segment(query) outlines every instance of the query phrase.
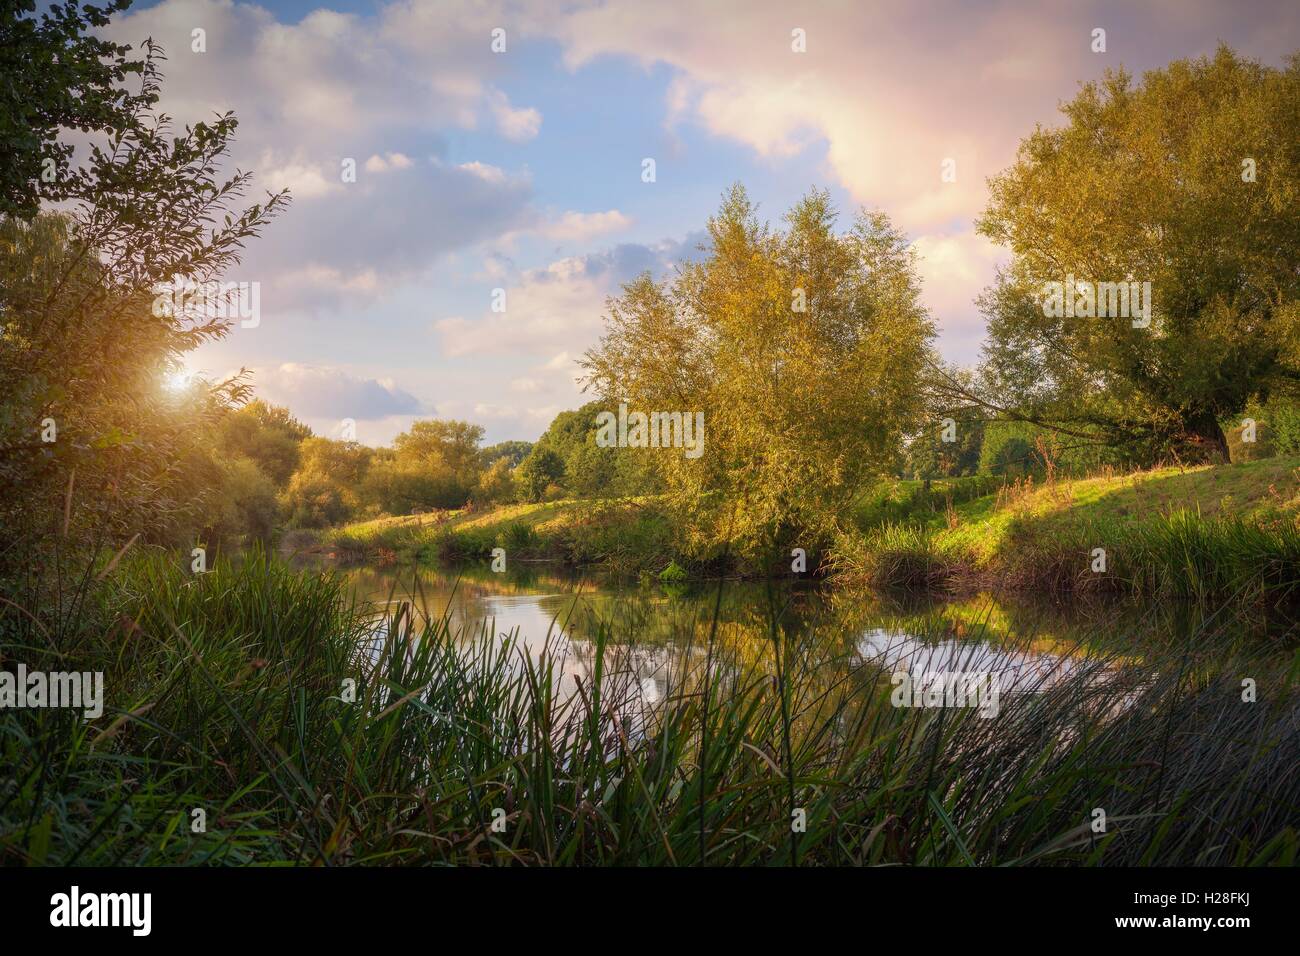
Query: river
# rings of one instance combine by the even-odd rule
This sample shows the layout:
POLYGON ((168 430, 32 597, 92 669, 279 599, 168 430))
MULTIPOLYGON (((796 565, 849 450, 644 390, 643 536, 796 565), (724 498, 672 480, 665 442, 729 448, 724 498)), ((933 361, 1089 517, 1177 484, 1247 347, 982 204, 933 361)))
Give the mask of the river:
POLYGON ((1095 673, 1117 670, 1136 660, 1177 656, 1183 646, 1213 638, 1221 651, 1238 644, 1272 647, 1278 656, 1293 653, 1295 628, 1255 609, 1232 606, 1211 610, 1189 602, 1137 602, 1118 600, 1052 600, 982 593, 958 598, 847 589, 808 582, 709 581, 680 585, 617 583, 547 563, 516 563, 508 572, 494 573, 484 564, 438 567, 365 566, 340 569, 358 599, 373 604, 377 614, 406 601, 433 621, 446 619, 452 633, 473 636, 488 630, 537 658, 547 646, 558 665, 554 678, 563 691, 590 677, 597 636, 604 637, 608 672, 620 673, 643 703, 653 703, 667 692, 673 670, 686 658, 705 654, 711 642, 754 662, 772 654, 774 634, 795 645, 817 639, 824 660, 878 664, 885 673, 977 672, 995 675, 1003 692, 1019 689, 1041 690, 1078 673, 1085 664, 1095 673))

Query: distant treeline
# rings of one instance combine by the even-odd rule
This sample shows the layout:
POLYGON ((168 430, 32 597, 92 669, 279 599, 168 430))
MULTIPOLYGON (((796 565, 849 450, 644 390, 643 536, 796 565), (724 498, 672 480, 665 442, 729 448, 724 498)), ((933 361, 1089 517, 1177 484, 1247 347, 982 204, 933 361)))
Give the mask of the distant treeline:
POLYGON ((278 527, 319 528, 365 518, 566 497, 609 497, 654 493, 662 488, 643 449, 598 448, 594 439, 599 402, 559 414, 538 442, 508 441, 483 447, 483 427, 462 421, 420 420, 394 439, 390 447, 372 448, 358 443, 317 436, 286 409, 257 399, 226 415, 217 428, 211 476, 215 508, 209 534, 226 540, 244 536, 267 538, 278 527))

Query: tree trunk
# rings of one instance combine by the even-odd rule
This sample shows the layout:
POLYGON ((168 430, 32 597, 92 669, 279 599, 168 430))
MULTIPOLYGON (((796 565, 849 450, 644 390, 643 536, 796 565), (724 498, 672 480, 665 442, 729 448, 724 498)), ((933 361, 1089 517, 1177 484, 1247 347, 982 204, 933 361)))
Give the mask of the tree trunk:
POLYGON ((1227 463, 1230 459, 1228 443, 1217 417, 1211 412, 1204 412, 1185 419, 1186 432, 1196 452, 1198 460, 1216 464, 1227 463))

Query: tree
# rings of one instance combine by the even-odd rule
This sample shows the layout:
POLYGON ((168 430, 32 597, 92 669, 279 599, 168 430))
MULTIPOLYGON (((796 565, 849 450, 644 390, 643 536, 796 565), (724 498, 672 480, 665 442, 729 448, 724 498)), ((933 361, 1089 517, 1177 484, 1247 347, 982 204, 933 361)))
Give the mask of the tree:
POLYGON ((417 508, 459 508, 467 502, 478 485, 482 464, 479 447, 484 433, 483 427, 462 421, 423 420, 414 422, 409 430, 397 436, 393 444, 395 452, 392 467, 399 481, 406 489, 406 510, 417 508))
POLYGON ((1300 269, 1300 55, 1283 70, 1267 68, 1220 48, 1214 58, 1175 62, 1134 84, 1127 72, 1110 72, 1062 108, 1069 122, 1060 129, 1038 129, 1022 143, 1016 164, 991 181, 991 200, 979 224, 980 232, 1011 249, 1014 259, 981 301, 990 323, 980 383, 971 389, 944 382, 950 397, 1008 417, 1043 424, 1082 442, 1144 448, 1149 459, 1171 449, 1186 458, 1223 460, 1228 452, 1219 420, 1238 415, 1253 396, 1295 392, 1300 382, 1300 269), (1123 315, 1122 283, 1150 283, 1149 315, 1123 315), (1048 286, 1073 281, 1074 289, 1048 286))
POLYGON ((227 455, 245 457, 253 461, 278 488, 284 487, 299 465, 299 450, 301 443, 312 435, 311 429, 293 417, 286 408, 271 405, 258 398, 229 413, 221 423, 218 438, 218 447, 227 455))
POLYGON ((599 413, 609 410, 604 403, 594 400, 575 410, 561 411, 532 449, 535 454, 545 449, 554 452, 562 463, 562 470, 552 480, 561 486, 566 494, 578 497, 609 497, 651 493, 660 489, 649 458, 635 449, 600 446, 597 441, 599 429, 597 423, 599 413))
POLYGON ((512 467, 507 456, 501 456, 494 459, 490 465, 481 474, 478 487, 474 494, 474 501, 485 504, 506 503, 515 500, 516 490, 512 467))
POLYGON ((394 439, 393 445, 400 459, 446 468, 456 475, 475 475, 479 466, 479 448, 484 432, 481 426, 462 421, 422 420, 413 423, 408 431, 400 434, 394 439))
POLYGON ((215 498, 210 526, 211 536, 216 539, 236 541, 246 535, 257 540, 266 541, 270 539, 279 515, 276 484, 255 461, 242 457, 233 457, 218 463, 222 474, 219 493, 215 498))
POLYGON ((644 274, 608 304, 605 336, 582 360, 588 382, 610 409, 626 401, 629 410, 703 415, 702 453, 688 455, 684 447, 644 448, 668 483, 671 499, 699 546, 770 551, 781 539, 808 541, 834 533, 852 498, 868 476, 892 472, 905 435, 920 429, 923 411, 922 375, 931 362, 932 324, 919 302, 919 281, 908 244, 881 213, 862 213, 846 233, 835 231, 836 214, 825 192, 812 192, 787 213, 783 233, 761 223, 743 187, 734 186, 708 225, 708 257, 682 266, 672 282, 657 283, 644 274))
POLYGON ((290 480, 283 496, 284 507, 290 523, 296 527, 317 528, 340 523, 356 517, 362 506, 361 489, 369 471, 374 451, 355 442, 337 441, 321 437, 311 437, 302 442, 300 465, 290 480))
POLYGON ((88 34, 89 30, 107 25, 112 15, 127 8, 131 0, 110 0, 101 6, 71 2, 53 4, 37 19, 30 15, 36 10, 35 0, 0 0, 0 112, 0 215, 31 219, 38 211, 40 202, 86 197, 92 183, 70 168, 73 146, 59 140, 62 131, 73 129, 89 132, 121 131, 132 125, 141 110, 156 102, 155 91, 147 87, 135 96, 121 84, 129 77, 142 75, 149 66, 147 60, 130 60, 131 48, 88 34))
POLYGON ((535 447, 517 469, 517 477, 522 494, 527 500, 535 502, 543 499, 549 487, 560 482, 564 476, 564 463, 562 458, 554 451, 547 447, 535 447))
MULTIPOLYGON (((289 202, 286 192, 237 210, 251 176, 241 171, 224 180, 218 173, 237 124, 232 113, 172 134, 169 118, 150 109, 158 97, 157 49, 149 44, 138 73, 139 93, 116 100, 104 141, 92 143, 83 162, 65 179, 66 210, 0 218, 0 522, 3 560, 33 564, 36 550, 60 540, 59 554, 72 556, 129 539, 134 532, 165 544, 208 521, 204 504, 221 485, 208 442, 225 411, 248 397, 241 375, 220 383, 202 383, 179 397, 162 386, 184 353, 229 331, 230 315, 193 299, 158 309, 159 288, 179 279, 203 288, 238 263, 244 242, 253 237, 289 202)), ((10 131, 25 122, 23 108, 0 98, 9 108, 0 125, 10 131)), ((22 157, 38 147, 17 143, 22 157)))
POLYGON ((977 463, 980 473, 1001 476, 1020 476, 1037 472, 1044 466, 1044 458, 1039 449, 1040 440, 1047 448, 1046 442, 1052 437, 1050 432, 1022 422, 999 422, 988 423, 981 453, 977 463))
POLYGON ((517 467, 529 453, 532 447, 532 443, 518 440, 508 440, 482 449, 481 458, 484 465, 489 466, 498 460, 505 458, 511 468, 517 467))
POLYGON ((958 419, 953 419, 951 441, 945 441, 945 426, 941 419, 938 425, 930 425, 909 442, 904 459, 904 477, 918 479, 970 476, 978 471, 985 430, 984 423, 967 414, 958 419))

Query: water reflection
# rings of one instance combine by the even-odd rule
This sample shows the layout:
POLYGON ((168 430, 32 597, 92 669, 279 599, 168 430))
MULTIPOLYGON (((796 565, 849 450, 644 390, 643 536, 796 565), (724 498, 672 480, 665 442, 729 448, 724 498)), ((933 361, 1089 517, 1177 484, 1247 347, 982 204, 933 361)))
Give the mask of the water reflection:
POLYGON ((913 675, 964 673, 993 675, 1001 693, 1037 692, 1084 674, 1087 663, 1086 657, 1061 654, 1027 652, 1017 648, 1003 647, 989 642, 944 640, 936 642, 926 642, 909 635, 876 628, 859 640, 858 649, 864 660, 876 663, 889 673, 904 671, 913 675))
MULTIPOLYGON (((774 632, 785 642, 817 641, 820 660, 849 667, 871 663, 882 671, 989 671, 997 674, 1005 691, 1040 691, 1077 676, 1086 662, 1104 661, 1107 669, 1172 648, 1197 631, 1207 612, 1193 604, 1170 602, 1152 605, 1110 600, 1057 602, 979 595, 955 601, 913 594, 849 591, 800 583, 724 582, 720 598, 716 582, 669 589, 658 586, 614 586, 546 564, 516 565, 509 574, 495 574, 479 564, 452 568, 354 568, 343 571, 357 596, 380 607, 406 600, 434 621, 447 618, 451 631, 475 636, 485 627, 500 637, 512 637, 535 661, 547 645, 555 652, 553 678, 562 694, 592 682, 597 635, 605 640, 604 677, 649 707, 673 691, 670 678, 706 648, 711 634, 732 660, 769 672, 774 661, 774 632)), ((1268 623, 1238 609, 1232 632, 1252 641, 1268 631, 1268 623)))

